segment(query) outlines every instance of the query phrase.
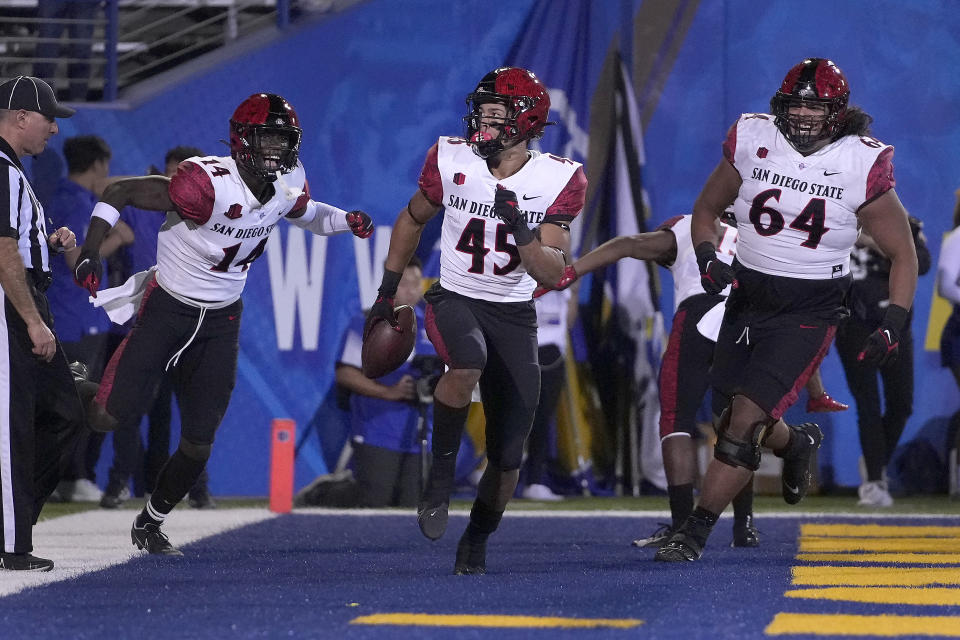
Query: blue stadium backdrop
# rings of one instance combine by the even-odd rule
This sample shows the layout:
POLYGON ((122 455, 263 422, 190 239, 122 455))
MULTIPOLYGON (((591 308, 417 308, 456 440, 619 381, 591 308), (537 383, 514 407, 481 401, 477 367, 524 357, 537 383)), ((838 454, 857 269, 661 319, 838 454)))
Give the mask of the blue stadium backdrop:
MULTIPOLYGON (((924 220, 934 258, 950 225, 955 190, 960 184, 960 121, 955 112, 960 100, 960 16, 951 0, 904 3, 893 0, 779 2, 671 0, 666 2, 562 0, 471 0, 460 2, 370 0, 336 16, 301 26, 220 63, 197 68, 194 74, 140 95, 137 102, 120 108, 86 108, 61 124, 61 137, 95 132, 114 147, 114 173, 141 174, 174 144, 198 145, 210 154, 226 153, 227 121, 237 103, 253 92, 268 91, 284 94, 298 110, 305 131, 301 155, 314 197, 349 208, 364 208, 382 226, 366 245, 347 236, 323 239, 283 225, 251 272, 246 291, 238 382, 211 460, 211 487, 219 495, 262 495, 267 493, 269 426, 272 417, 291 417, 303 428, 328 395, 341 334, 349 317, 372 299, 393 218, 412 194, 425 151, 437 136, 462 132, 463 99, 485 72, 506 62, 531 66, 552 90, 557 125, 543 142, 544 149, 586 161, 593 133, 611 123, 591 122, 591 108, 606 114, 613 96, 596 95, 609 54, 617 51, 632 82, 643 143, 633 157, 641 163, 645 204, 640 229, 689 210, 702 182, 720 157, 720 140, 740 112, 765 110, 786 69, 806 55, 832 57, 848 75, 854 102, 875 116, 875 136, 896 146, 897 191, 909 210, 924 220)), ((941 423, 958 408, 958 393, 934 351, 947 308, 935 298, 933 273, 920 279, 914 324, 918 344, 915 411, 903 439, 907 441, 927 426, 941 423)), ((839 485, 857 485, 856 458, 860 454, 853 411, 825 418, 828 437, 820 463, 839 485)), ((325 471, 338 452, 309 437, 297 461, 297 487, 325 471)), ((832 353, 823 369, 827 387, 842 401, 850 398, 837 358, 832 353)), ((665 279, 658 305, 669 324, 672 308, 670 282, 665 279)), ((587 211, 584 229, 605 212, 587 211)), ((605 225, 605 234, 621 232, 614 219, 605 225)))

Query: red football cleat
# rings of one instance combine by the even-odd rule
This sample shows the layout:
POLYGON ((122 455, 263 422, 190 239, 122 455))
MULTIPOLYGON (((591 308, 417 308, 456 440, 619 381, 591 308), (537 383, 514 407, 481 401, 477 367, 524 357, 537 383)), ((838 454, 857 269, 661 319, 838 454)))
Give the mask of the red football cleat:
POLYGON ((816 397, 809 397, 805 410, 809 413, 820 413, 845 411, 849 409, 849 405, 839 402, 831 397, 826 393, 816 397))

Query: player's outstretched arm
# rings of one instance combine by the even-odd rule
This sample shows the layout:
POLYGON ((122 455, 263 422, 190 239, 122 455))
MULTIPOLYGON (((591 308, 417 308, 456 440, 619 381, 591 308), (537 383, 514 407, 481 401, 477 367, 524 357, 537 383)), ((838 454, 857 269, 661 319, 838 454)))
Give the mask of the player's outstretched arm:
POLYGON ((577 272, 581 276, 605 267, 627 257, 639 260, 651 260, 670 265, 675 259, 677 254, 676 236, 671 232, 664 229, 627 236, 619 236, 608 241, 579 258, 573 265, 577 272))
POLYGON ((118 222, 120 215, 119 210, 127 206, 149 210, 168 211, 176 208, 168 192, 170 180, 164 176, 147 176, 122 179, 109 185, 94 208, 84 243, 74 267, 74 282, 89 291, 95 298, 102 274, 101 256, 104 242, 111 230, 118 222))
POLYGON ((314 234, 326 236, 351 231, 355 236, 365 239, 372 235, 374 228, 372 220, 368 214, 360 210, 356 210, 348 212, 332 205, 308 199, 302 206, 297 206, 285 216, 289 222, 314 234))

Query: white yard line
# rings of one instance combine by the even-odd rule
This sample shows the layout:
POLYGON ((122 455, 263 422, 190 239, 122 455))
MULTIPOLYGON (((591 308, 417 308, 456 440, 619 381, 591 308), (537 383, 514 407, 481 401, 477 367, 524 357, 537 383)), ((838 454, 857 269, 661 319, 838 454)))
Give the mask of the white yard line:
MULTIPOLYGON (((868 511, 847 512, 825 511, 785 511, 769 512, 758 509, 755 513, 757 519, 820 518, 846 518, 867 520, 876 519, 954 519, 960 527, 960 513, 952 513, 946 512, 941 514, 884 512, 868 511)), ((560 510, 554 508, 542 510, 508 507, 505 517, 514 518, 669 518, 671 514, 668 510, 560 510)), ((305 507, 295 509, 294 514, 345 516, 381 516, 386 515, 416 517, 414 509, 340 509, 317 507, 305 507)), ((470 510, 468 506, 450 508, 450 514, 461 515, 469 515, 470 510)), ((720 518, 733 518, 732 512, 729 508, 720 518)))
MULTIPOLYGON (((34 555, 54 560, 55 564, 53 571, 40 573, 8 571, 0 571, 0 597, 17 593, 25 589, 74 578, 84 574, 117 565, 145 552, 136 549, 131 543, 130 529, 137 512, 132 510, 107 511, 97 509, 42 521, 33 528, 34 555)), ((177 547, 236 528, 263 521, 276 515, 264 509, 245 509, 189 510, 173 511, 163 528, 177 547)))

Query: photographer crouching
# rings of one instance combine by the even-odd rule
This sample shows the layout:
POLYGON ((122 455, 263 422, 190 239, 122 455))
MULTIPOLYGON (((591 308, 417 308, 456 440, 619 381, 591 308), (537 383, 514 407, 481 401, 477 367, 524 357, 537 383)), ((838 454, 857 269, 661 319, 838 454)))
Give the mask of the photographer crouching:
POLYGON ((427 337, 424 326, 422 267, 420 260, 414 255, 404 271, 395 298, 395 305, 409 305, 414 308, 417 320, 418 334, 411 357, 394 372, 377 379, 368 378, 361 373, 361 347, 365 317, 362 313, 352 320, 345 336, 342 350, 336 366, 336 383, 350 393, 351 442, 353 447, 353 466, 358 492, 358 507, 416 506, 419 497, 423 467, 432 419, 433 391, 444 367, 427 337))

